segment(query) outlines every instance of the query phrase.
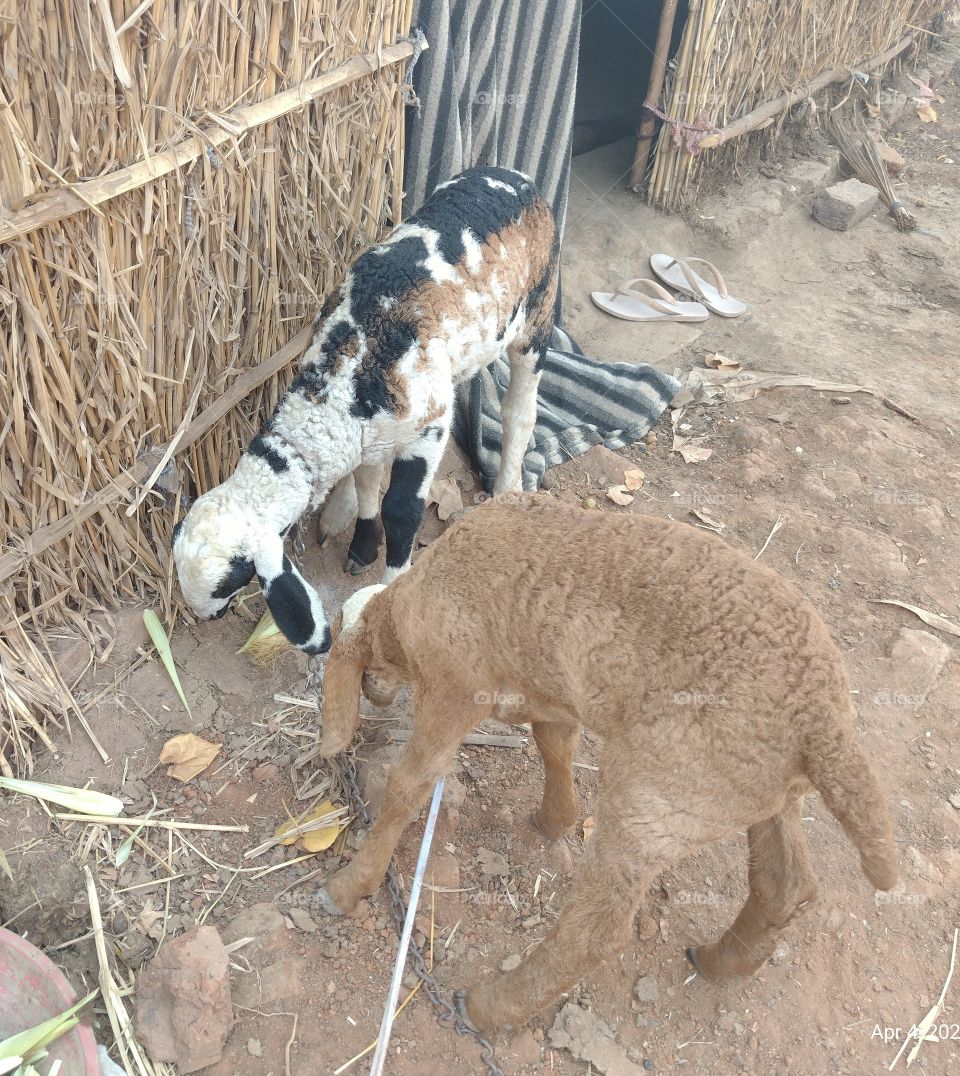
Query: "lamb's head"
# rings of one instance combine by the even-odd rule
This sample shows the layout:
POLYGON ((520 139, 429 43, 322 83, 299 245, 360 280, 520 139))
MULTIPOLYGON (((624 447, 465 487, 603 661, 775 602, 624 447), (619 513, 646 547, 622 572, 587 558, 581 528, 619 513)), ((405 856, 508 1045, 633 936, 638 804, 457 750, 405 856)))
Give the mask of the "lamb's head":
POLYGON ((224 487, 218 487, 197 499, 173 533, 173 554, 182 593, 189 607, 202 619, 220 618, 227 611, 233 598, 257 575, 270 610, 280 631, 293 644, 308 654, 324 654, 331 646, 331 635, 319 596, 283 552, 283 535, 271 528, 243 502, 224 487))
POLYGON ((322 757, 329 758, 346 748, 352 740, 360 721, 360 692, 376 705, 385 707, 393 701, 403 682, 401 671, 383 652, 383 639, 365 620, 362 614, 366 605, 385 589, 378 584, 361 589, 349 598, 334 622, 333 633, 335 641, 326 665, 323 683, 323 738, 320 751, 322 757))

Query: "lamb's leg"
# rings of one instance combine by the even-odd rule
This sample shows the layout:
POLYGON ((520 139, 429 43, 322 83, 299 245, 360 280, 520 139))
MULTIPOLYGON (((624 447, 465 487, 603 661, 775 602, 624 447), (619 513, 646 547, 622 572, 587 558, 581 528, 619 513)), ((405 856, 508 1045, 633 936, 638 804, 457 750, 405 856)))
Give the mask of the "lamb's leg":
POLYGON ((381 882, 397 843, 404 829, 418 814, 438 779, 450 768, 457 748, 468 731, 486 716, 476 705, 445 693, 441 699, 425 695, 417 699, 414 734, 405 746, 399 758, 389 771, 381 807, 375 822, 353 860, 334 874, 318 891, 317 898, 322 907, 334 915, 351 911, 361 898, 372 893, 381 882))
POLYGON ((524 351, 509 350, 510 382, 501 404, 502 436, 502 448, 500 464, 493 492, 522 491, 522 464, 535 425, 537 412, 537 391, 541 375, 543 349, 532 348, 524 351))
POLYGON ((578 813, 578 801, 573 778, 572 763, 579 741, 580 731, 577 726, 561 722, 551 722, 531 720, 534 739, 543 759, 545 772, 544 794, 541 806, 535 814, 534 819, 541 832, 550 839, 557 839, 571 829, 576 822, 578 813))
POLYGON ((353 474, 351 473, 342 478, 334 487, 323 504, 318 521, 318 542, 322 547, 328 539, 344 531, 357 516, 357 497, 353 474))
POLYGON ((734 924, 718 942, 688 950, 688 955, 696 968, 711 979, 732 976, 746 977, 754 973, 773 953, 782 930, 797 913, 817 899, 818 883, 810 863, 802 822, 803 795, 791 798, 779 813, 764 821, 748 827, 750 895, 734 924))
POLYGON ((390 483, 382 504, 382 517, 386 540, 386 567, 382 580, 386 584, 408 569, 415 539, 421 524, 427 497, 446 445, 449 433, 449 420, 428 425, 412 444, 398 452, 392 467, 390 483))
POLYGON ((357 504, 357 519, 345 566, 346 571, 354 575, 359 575, 377 560, 383 532, 379 517, 380 488, 384 465, 379 464, 361 464, 354 470, 357 504))
POLYGON ((585 854, 571 892, 567 896, 558 921, 542 943, 534 948, 517 968, 455 999, 468 1021, 481 1032, 521 1025, 610 958, 617 956, 631 939, 633 920, 644 893, 658 872, 690 848, 684 840, 664 829, 671 818, 659 801, 657 823, 642 825, 626 816, 619 818, 611 811, 603 815, 585 854))

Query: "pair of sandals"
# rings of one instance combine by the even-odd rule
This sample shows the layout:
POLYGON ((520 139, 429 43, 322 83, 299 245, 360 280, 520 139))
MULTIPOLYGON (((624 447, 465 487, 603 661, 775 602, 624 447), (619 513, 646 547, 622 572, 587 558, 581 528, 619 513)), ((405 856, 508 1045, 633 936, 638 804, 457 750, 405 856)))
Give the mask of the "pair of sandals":
POLYGON ((698 322, 706 320, 711 312, 723 317, 733 318, 741 316, 748 309, 747 304, 730 295, 720 272, 712 263, 700 258, 675 259, 665 254, 656 254, 650 257, 651 268, 658 277, 676 291, 693 297, 694 301, 679 301, 653 279, 639 278, 625 282, 614 293, 592 292, 591 297, 596 306, 615 317, 634 322, 698 322), (692 268, 699 265, 713 279, 707 279, 692 268))

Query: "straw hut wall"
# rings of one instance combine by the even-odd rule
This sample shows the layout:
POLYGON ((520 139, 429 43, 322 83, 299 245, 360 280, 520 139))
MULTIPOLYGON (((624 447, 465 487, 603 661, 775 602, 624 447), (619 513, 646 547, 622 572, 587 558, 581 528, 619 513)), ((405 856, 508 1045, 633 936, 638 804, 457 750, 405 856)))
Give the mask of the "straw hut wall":
POLYGON ((759 141, 776 137, 789 115, 789 107, 766 117, 760 110, 785 94, 798 102, 830 82, 851 78, 854 71, 877 71, 897 56, 906 55, 929 42, 929 28, 952 4, 945 0, 691 0, 674 70, 665 87, 664 114, 689 126, 661 126, 647 190, 650 203, 670 211, 691 200, 704 173, 732 170, 759 141))
POLYGON ((414 48, 400 39, 409 31, 412 0, 60 0, 20 0, 0 21, 0 630, 0 770, 30 769, 38 741, 48 746, 84 715, 53 660, 64 636, 83 636, 101 658, 112 643, 111 610, 126 601, 153 602, 168 616, 174 599, 169 540, 182 489, 202 492, 224 479, 286 382, 315 312, 353 255, 400 215, 404 70, 414 48))

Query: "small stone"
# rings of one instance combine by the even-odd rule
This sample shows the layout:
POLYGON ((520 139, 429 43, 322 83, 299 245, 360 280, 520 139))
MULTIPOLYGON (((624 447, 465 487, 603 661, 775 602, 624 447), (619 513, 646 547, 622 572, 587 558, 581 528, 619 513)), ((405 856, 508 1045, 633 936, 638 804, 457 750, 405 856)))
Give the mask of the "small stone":
POLYGON ((263 1057, 263 1049, 260 1040, 253 1038, 249 1038, 246 1045, 248 1053, 255 1057, 263 1057))
POLYGON ((790 947, 785 941, 781 940, 777 945, 775 950, 770 959, 770 963, 776 966, 782 965, 788 962, 791 952, 790 947))
POLYGON ((503 855, 486 848, 479 848, 477 854, 477 858, 481 872, 485 875, 493 877, 507 877, 509 873, 509 867, 503 855))
POLYGON ((547 470, 543 476, 541 483, 541 489, 549 491, 555 488, 557 484, 557 477, 547 470))
POLYGON ((317 929, 317 925, 315 921, 305 909, 297 907, 293 907, 288 910, 288 914, 297 929, 309 933, 314 933, 317 929))
POLYGON ((879 193, 876 188, 857 179, 852 178, 821 191, 814 200, 812 207, 812 215, 817 222, 832 230, 845 231, 859 223, 877 207, 879 200, 879 193))
POLYGON ((252 775, 254 781, 258 784, 264 784, 276 778, 280 772, 279 767, 273 763, 264 763, 254 768, 252 775))
POLYGON ((644 975, 637 979, 634 989, 634 996, 643 1004, 656 1004, 659 1000, 659 989, 657 981, 652 975, 644 975))
POLYGON ((950 795, 949 800, 950 803, 955 809, 960 810, 960 789, 957 792, 950 795))
POLYGON ((136 1034, 153 1061, 174 1062, 181 1073, 190 1074, 218 1062, 233 1024, 229 956, 215 927, 203 925, 168 941, 138 976, 135 1015, 136 1034))
POLYGON ((783 175, 783 180, 800 194, 808 194, 828 186, 835 180, 837 173, 838 158, 832 158, 826 161, 808 160, 800 161, 789 167, 783 175))
POLYGON ((658 443, 658 437, 657 432, 651 431, 644 435, 643 439, 643 443, 647 445, 652 445, 658 443))
POLYGON ((645 915, 640 917, 637 923, 637 934, 640 939, 646 941, 652 940, 657 935, 657 922, 650 915, 645 915))
POLYGON ((501 966, 501 971, 508 972, 518 968, 522 960, 521 956, 518 954, 513 954, 502 961, 501 966))
POLYGON ((847 396, 835 396, 830 398, 832 403, 838 405, 847 405, 852 402, 851 397, 847 396))

